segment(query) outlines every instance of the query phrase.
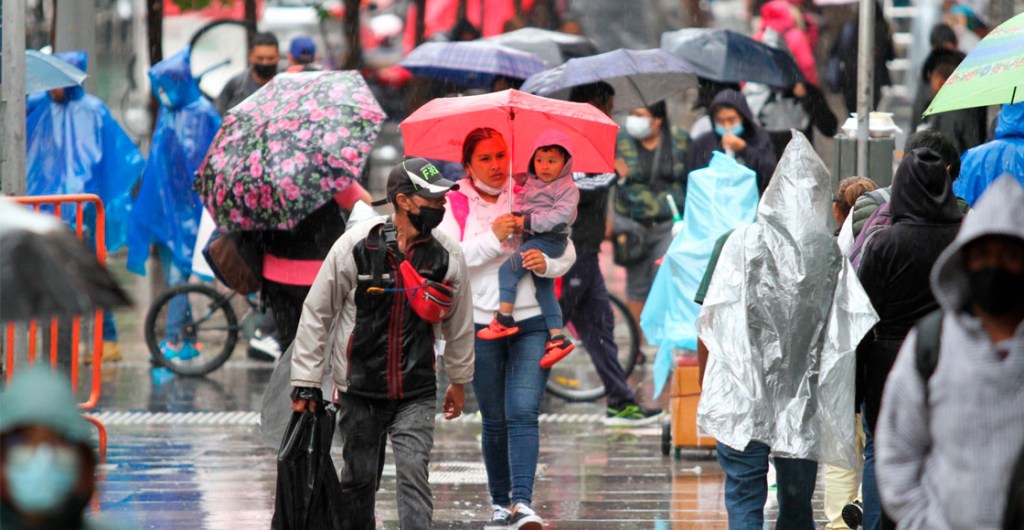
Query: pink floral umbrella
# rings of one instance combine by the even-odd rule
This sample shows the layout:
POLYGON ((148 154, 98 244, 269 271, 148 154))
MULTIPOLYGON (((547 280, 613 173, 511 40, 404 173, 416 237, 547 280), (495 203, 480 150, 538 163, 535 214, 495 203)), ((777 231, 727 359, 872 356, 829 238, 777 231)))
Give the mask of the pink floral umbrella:
POLYGON ((359 177, 386 116, 360 74, 354 71, 280 74, 260 90, 230 110, 213 142, 197 175, 195 188, 221 228, 229 230, 289 230, 359 177))

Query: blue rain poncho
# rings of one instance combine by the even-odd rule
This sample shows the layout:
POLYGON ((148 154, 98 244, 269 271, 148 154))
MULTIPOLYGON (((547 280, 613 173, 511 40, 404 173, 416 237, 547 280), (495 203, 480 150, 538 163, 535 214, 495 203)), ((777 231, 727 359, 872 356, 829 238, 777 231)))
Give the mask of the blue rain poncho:
POLYGON ((222 121, 212 103, 202 96, 190 69, 188 47, 173 56, 153 66, 149 72, 152 88, 160 103, 160 110, 140 190, 131 216, 132 226, 129 235, 128 269, 138 274, 145 274, 145 262, 149 255, 149 244, 160 244, 172 252, 174 265, 187 275, 191 269, 193 249, 197 236, 202 206, 199 197, 193 189, 194 174, 198 169, 222 121))
POLYGON ((971 149, 964 153, 959 176, 953 185, 954 193, 968 202, 972 207, 990 184, 1003 174, 1012 174, 1024 187, 1024 102, 1003 106, 998 117, 994 140, 971 149))
POLYGON ((703 277, 715 243, 722 234, 754 220, 759 198, 756 173, 723 153, 715 151, 709 166, 689 173, 682 228, 675 237, 658 272, 641 316, 640 324, 648 343, 660 346, 654 364, 655 395, 660 395, 672 368, 672 353, 674 349, 696 350, 697 333, 696 322, 700 308, 693 300, 703 277))
MULTIPOLYGON (((27 193, 32 196, 89 193, 98 195, 103 201, 106 218, 105 235, 107 248, 113 252, 125 244, 131 203, 130 193, 142 172, 144 164, 141 154, 130 138, 112 117, 108 108, 99 98, 89 94, 80 86, 65 88, 65 102, 54 101, 48 92, 34 93, 28 98, 26 135, 27 153, 27 193)), ((79 51, 55 54, 59 58, 84 71, 87 65, 87 53, 79 51)), ((94 209, 88 205, 85 209, 85 227, 92 235, 95 219, 94 209)), ((62 210, 65 221, 74 222, 74 207, 62 210)))

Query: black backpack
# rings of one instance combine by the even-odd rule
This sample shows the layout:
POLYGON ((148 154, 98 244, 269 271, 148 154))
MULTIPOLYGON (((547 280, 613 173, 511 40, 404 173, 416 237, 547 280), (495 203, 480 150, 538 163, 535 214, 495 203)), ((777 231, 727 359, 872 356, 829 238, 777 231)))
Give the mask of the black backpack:
POLYGON ((916 332, 915 365, 920 376, 925 384, 925 403, 928 404, 928 382, 934 373, 938 363, 941 343, 943 312, 941 308, 933 311, 918 321, 915 325, 916 332))

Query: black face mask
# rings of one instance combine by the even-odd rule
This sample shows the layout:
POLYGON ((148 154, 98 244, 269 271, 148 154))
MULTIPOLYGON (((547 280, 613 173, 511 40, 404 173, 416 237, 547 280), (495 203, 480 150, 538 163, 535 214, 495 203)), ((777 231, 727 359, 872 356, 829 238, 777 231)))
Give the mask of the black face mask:
POLYGON ((971 292, 971 300, 987 313, 995 315, 1001 315, 1024 312, 1024 275, 1012 273, 999 267, 990 267, 967 273, 971 292))
POLYGON ((442 222, 445 212, 444 208, 437 208, 425 206, 420 206, 420 211, 418 214, 408 213, 408 219, 415 229, 421 234, 428 234, 442 222))
POLYGON ((277 64, 257 64, 252 66, 252 69, 257 76, 263 79, 269 79, 275 76, 278 70, 277 64))

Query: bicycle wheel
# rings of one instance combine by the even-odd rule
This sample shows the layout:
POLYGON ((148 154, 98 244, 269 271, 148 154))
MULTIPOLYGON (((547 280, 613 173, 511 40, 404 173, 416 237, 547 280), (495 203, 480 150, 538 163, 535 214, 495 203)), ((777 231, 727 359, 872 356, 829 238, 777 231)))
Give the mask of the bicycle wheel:
POLYGON ((227 82, 233 77, 248 68, 248 52, 245 45, 250 31, 255 31, 243 21, 232 19, 219 19, 204 25, 190 38, 190 66, 202 93, 212 101, 218 96, 227 82))
MULTIPOLYGON (((565 329, 571 334, 576 345, 575 351, 552 368, 546 386, 547 391, 561 398, 575 402, 596 400, 604 396, 606 391, 591 361, 587 346, 580 338, 571 322, 565 329)), ((641 355, 640 344, 640 330, 624 302, 613 296, 609 295, 614 321, 614 338, 618 353, 618 362, 622 366, 626 379, 632 374, 641 355)))
POLYGON ((145 320, 145 338, 153 360, 159 365, 183 376, 200 376, 205 375, 220 367, 230 356, 236 345, 240 328, 235 311, 231 306, 232 293, 223 294, 209 286, 201 284, 186 284, 169 289, 156 299, 150 307, 145 320))

